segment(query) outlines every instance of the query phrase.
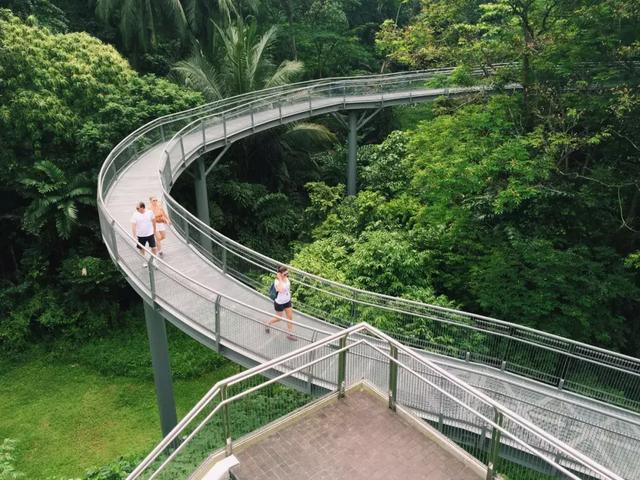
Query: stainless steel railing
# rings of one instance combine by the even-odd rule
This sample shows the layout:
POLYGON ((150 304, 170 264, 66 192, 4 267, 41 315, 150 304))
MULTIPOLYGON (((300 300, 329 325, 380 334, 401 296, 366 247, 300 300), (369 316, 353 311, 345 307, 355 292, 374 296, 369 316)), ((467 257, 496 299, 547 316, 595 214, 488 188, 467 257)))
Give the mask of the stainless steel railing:
MULTIPOLYGON (((242 402, 273 387, 275 383, 291 377, 306 377, 312 369, 326 381, 339 396, 344 396, 347 384, 359 383, 363 372, 361 359, 367 352, 378 356, 377 361, 387 374, 382 386, 379 374, 363 378, 389 392, 389 407, 405 406, 414 410, 414 405, 397 396, 397 391, 428 391, 432 395, 420 395, 424 402, 433 396, 456 407, 457 421, 473 425, 478 432, 472 446, 466 445, 466 450, 487 466, 487 479, 493 479, 500 472, 515 475, 532 468, 557 478, 581 479, 583 475, 598 479, 623 480, 619 476, 556 439, 526 420, 412 351, 400 343, 367 324, 359 324, 217 383, 169 434, 152 451, 129 476, 128 480, 138 479, 187 478, 214 451, 224 447, 227 455, 232 453, 234 441, 250 432, 242 429, 233 418, 233 409, 243 409, 242 402), (276 371, 272 379, 265 379, 262 374, 276 371), (383 347, 372 342, 374 338, 382 342, 383 347), (412 362, 423 370, 413 368, 412 362), (400 388, 401 383, 411 384, 400 388)), ((251 410, 253 416, 262 416, 263 422, 258 428, 289 413, 290 409, 281 410, 262 402, 262 411, 251 410)), ((298 403, 307 404, 310 398, 298 403)))
MULTIPOLYGON (((237 302, 183 274, 161 260, 153 258, 149 270, 138 269, 130 259, 138 259, 128 231, 115 221, 104 200, 116 177, 143 152, 174 137, 161 170, 167 203, 175 227, 193 247, 233 277, 257 289, 263 288, 260 275, 272 272, 278 263, 227 238, 203 224, 170 197, 168 190, 174 177, 205 142, 213 142, 215 125, 222 126, 222 143, 238 133, 232 122, 254 115, 253 128, 265 112, 300 107, 300 101, 311 108, 328 95, 345 105, 352 94, 378 95, 380 104, 388 93, 400 93, 406 101, 412 101, 413 88, 425 93, 424 82, 433 77, 434 71, 403 74, 310 82, 244 95, 162 118, 142 127, 122 141, 109 155, 99 174, 98 205, 103 236, 112 256, 139 290, 195 330, 209 336, 213 333, 219 345, 221 339, 264 358, 283 353, 285 349, 264 352, 262 345, 243 345, 241 340, 221 333, 225 315, 231 315, 228 305, 239 306, 237 302), (203 130, 199 122, 205 116, 208 122, 203 130), (227 110, 235 112, 232 116, 223 115, 227 110)), ((383 320, 398 325, 415 324, 430 332, 430 337, 414 337, 398 329, 389 332, 395 338, 415 347, 485 365, 540 381, 627 408, 638 409, 639 360, 494 319, 359 290, 292 268, 297 301, 302 310, 340 325, 351 325, 358 319, 383 320)), ((589 425, 589 420, 575 419, 596 436, 598 431, 621 440, 629 432, 605 429, 600 425, 589 425)), ((247 305, 241 305, 245 317, 267 318, 268 313, 247 305)), ((309 341, 323 336, 315 329, 300 324, 301 337, 309 341)), ((464 93, 468 90, 439 89, 439 93, 464 93)), ((632 451, 637 450, 639 439, 632 433, 632 451)), ((621 457, 618 463, 623 464, 629 460, 621 457)), ((252 128, 250 122, 239 128, 252 128)))
MULTIPOLYGON (((431 351, 488 365, 626 408, 640 411, 640 360, 500 320, 356 289, 292 268, 292 275, 297 285, 297 304, 301 310, 337 323, 346 319, 348 325, 365 318, 374 323, 376 317, 388 317, 398 326, 419 323, 431 332, 431 338, 448 338, 447 344, 406 333, 400 328, 390 333, 405 343, 431 351)), ((345 105, 348 99, 373 88, 383 103, 385 94, 424 88, 424 82, 433 76, 395 76, 388 79, 368 77, 360 82, 356 79, 340 82, 332 80, 266 93, 259 97, 248 97, 222 113, 215 112, 191 122, 178 131, 167 145, 165 162, 161 170, 168 208, 182 234, 203 254, 233 276, 255 288, 261 287, 257 278, 261 272, 273 272, 280 263, 255 252, 209 228, 176 202, 168 193, 175 174, 183 169, 191 156, 214 138, 207 138, 206 132, 217 128, 224 143, 230 142, 233 131, 230 125, 236 118, 251 118, 252 122, 243 126, 247 130, 256 128, 255 119, 263 112, 289 106, 291 96, 305 104, 315 98, 341 99, 345 105)), ((467 93, 479 89, 438 89, 443 94, 467 93)))
MULTIPOLYGON (((282 342, 265 342, 264 323, 272 317, 273 313, 236 300, 185 275, 160 258, 152 258, 147 269, 143 268, 134 242, 129 233, 113 222, 112 236, 105 238, 109 251, 132 284, 146 297, 152 300, 166 314, 172 315, 189 328, 208 338, 214 338, 216 347, 223 345, 258 360, 279 356, 289 351, 290 346, 286 340, 282 342)), ((638 479, 637 454, 640 450, 640 422, 631 418, 584 405, 570 405, 565 401, 559 412, 546 409, 545 402, 530 404, 522 399, 501 395, 502 402, 521 415, 535 414, 532 418, 549 418, 555 431, 569 442, 579 445, 581 450, 612 470, 622 473, 629 479, 638 479)), ((399 383, 398 397, 409 395, 405 402, 425 417, 434 420, 444 430, 463 422, 461 429, 474 431, 478 439, 482 438, 481 431, 487 427, 475 425, 472 420, 456 417, 454 407, 443 402, 431 405, 426 399, 435 398, 434 393, 424 391, 416 397, 415 390, 410 384, 399 383), (406 393, 405 389, 413 390, 414 394, 406 393)), ((330 336, 330 331, 311 327, 295 321, 297 339, 306 345, 330 336)), ((382 360, 371 355, 362 354, 366 361, 355 374, 355 378, 361 378, 364 373, 378 372, 384 385, 384 374, 379 365, 382 360)), ((309 388, 314 384, 329 389, 337 380, 311 371, 306 381, 309 388)), ((100 220, 104 230, 107 220, 101 213, 100 220)), ((518 386, 512 385, 507 388, 506 393, 518 386)), ((469 373, 457 368, 466 377, 469 373)), ((477 440, 479 445, 487 442, 477 440)), ((532 400, 541 396, 537 393, 532 400)))

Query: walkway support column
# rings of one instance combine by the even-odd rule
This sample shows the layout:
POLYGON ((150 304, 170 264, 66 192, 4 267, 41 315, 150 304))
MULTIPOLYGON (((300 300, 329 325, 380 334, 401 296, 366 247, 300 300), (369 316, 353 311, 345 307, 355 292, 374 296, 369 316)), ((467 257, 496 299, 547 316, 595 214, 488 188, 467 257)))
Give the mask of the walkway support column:
POLYGON ((357 129, 358 131, 356 112, 351 110, 348 115, 349 132, 348 137, 348 153, 347 176, 347 194, 351 196, 356 196, 356 165, 357 143, 357 129))
POLYGON ((197 214, 198 218, 208 226, 210 226, 210 221, 208 201, 205 167, 203 158, 198 158, 196 161, 196 169, 194 181, 197 214))
POLYGON ((159 409, 161 428, 163 437, 167 435, 177 424, 177 417, 172 385, 172 379, 169 359, 168 344, 166 332, 165 320, 151 305, 143 301, 145 314, 145 318, 151 354, 158 408, 159 409))
MULTIPOLYGON (((196 169, 194 179, 194 183, 195 191, 197 216, 202 222, 208 226, 210 226, 210 219, 207 188, 205 164, 203 158, 198 158, 196 161, 196 169)), ((211 255, 212 244, 210 239, 207 236, 199 235, 195 232, 190 233, 195 236, 195 243, 202 247, 207 256, 211 255), (197 241, 199 237, 201 241, 197 241)))

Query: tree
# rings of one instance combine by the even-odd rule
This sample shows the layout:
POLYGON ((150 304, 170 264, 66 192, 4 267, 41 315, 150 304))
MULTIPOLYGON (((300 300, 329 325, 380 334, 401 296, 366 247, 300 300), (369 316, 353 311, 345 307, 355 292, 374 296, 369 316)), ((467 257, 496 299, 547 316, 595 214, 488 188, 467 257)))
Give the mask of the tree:
POLYGON ((33 235, 38 235, 47 230, 49 240, 54 240, 56 236, 51 234, 55 231, 59 237, 66 240, 70 238, 74 227, 78 224, 78 209, 80 205, 96 206, 94 191, 86 177, 77 175, 68 180, 64 172, 50 160, 43 160, 34 165, 36 176, 21 178, 21 183, 27 187, 27 195, 31 200, 24 213, 23 224, 26 230, 33 235))
POLYGON ((0 225, 8 234, 0 237, 0 318, 0 348, 19 348, 36 335, 88 335, 117 323, 119 310, 127 307, 129 300, 121 276, 105 268, 106 252, 99 235, 94 203, 98 170, 109 151, 126 135, 153 118, 192 107, 203 101, 201 95, 151 75, 139 76, 113 48, 86 34, 56 34, 31 22, 24 22, 5 10, 0 10, 0 191, 0 225), (91 289, 78 281, 78 276, 97 289, 94 296, 77 294, 91 289))
POLYGON ((237 0, 219 0, 215 1, 205 0, 183 0, 184 9, 191 34, 198 44, 201 49, 208 50, 209 55, 214 52, 210 50, 214 44, 214 37, 216 32, 215 23, 225 25, 231 22, 232 17, 242 16, 245 9, 256 14, 258 7, 256 0, 250 0, 246 2, 241 2, 237 0))
POLYGON ((638 58, 637 46, 638 34, 634 26, 640 17, 637 9, 630 8, 625 0, 610 0, 594 3, 587 3, 553 0, 499 0, 488 2, 481 0, 458 0, 451 2, 423 0, 421 11, 406 28, 399 28, 391 21, 384 22, 377 40, 378 49, 391 60, 418 68, 459 64, 486 69, 500 62, 516 62, 512 67, 501 70, 502 81, 517 81, 522 85, 523 125, 530 132, 538 121, 536 117, 548 112, 548 107, 566 87, 576 89, 578 81, 590 81, 608 71, 609 75, 619 69, 610 62, 638 58))
POLYGON ((180 0, 147 1, 143 0, 96 0, 96 16, 106 24, 117 23, 121 38, 126 49, 135 53, 142 53, 150 51, 158 46, 159 38, 164 32, 171 33, 177 33, 180 38, 185 39, 187 30, 187 20, 180 0))
POLYGON ((202 51, 198 51, 191 59, 177 63, 174 68, 186 85, 201 92, 207 100, 212 101, 256 90, 288 84, 302 72, 303 65, 296 61, 284 61, 278 67, 274 66, 268 52, 276 36, 277 28, 273 26, 260 36, 258 26, 254 20, 248 23, 239 18, 224 27, 216 26, 222 46, 221 52, 216 52, 213 57, 207 57, 202 51))

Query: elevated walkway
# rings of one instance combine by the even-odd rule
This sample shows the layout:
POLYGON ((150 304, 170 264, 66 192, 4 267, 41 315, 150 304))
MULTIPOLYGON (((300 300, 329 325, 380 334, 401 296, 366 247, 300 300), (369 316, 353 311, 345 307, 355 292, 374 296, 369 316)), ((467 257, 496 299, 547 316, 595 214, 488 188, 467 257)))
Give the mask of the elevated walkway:
MULTIPOLYGON (((130 135, 110 154, 99 175, 98 202, 103 238, 112 257, 134 289, 164 317, 197 340, 250 367, 340 331, 340 327, 370 316, 387 316, 400 322, 419 322, 437 338, 441 334, 460 335, 456 342, 445 346, 423 339, 399 338, 456 375, 628 479, 640 479, 640 418, 634 411, 640 404, 640 364, 637 360, 500 321, 356 290, 292 269, 298 343, 288 341, 282 331, 266 335, 262 324, 273 315, 271 303, 265 295, 260 275, 271 276, 277 263, 220 235, 196 218, 171 198, 169 192, 176 178, 203 153, 226 146, 257 131, 320 114, 352 109, 377 109, 390 105, 432 100, 445 95, 472 95, 490 91, 489 87, 427 88, 425 82, 437 72, 418 72, 410 74, 317 81, 240 97, 154 121, 130 135), (174 226, 166 243, 164 259, 154 258, 146 269, 136 249, 127 224, 136 202, 163 193, 174 226)), ((477 426, 457 417, 454 406, 441 401, 420 402, 420 392, 402 392, 409 406, 444 430, 477 430, 477 426)), ((324 370, 313 369, 305 376, 285 380, 303 391, 331 390, 337 384, 332 366, 324 370)), ((359 355, 356 374, 386 375, 378 369, 382 358, 359 355)))

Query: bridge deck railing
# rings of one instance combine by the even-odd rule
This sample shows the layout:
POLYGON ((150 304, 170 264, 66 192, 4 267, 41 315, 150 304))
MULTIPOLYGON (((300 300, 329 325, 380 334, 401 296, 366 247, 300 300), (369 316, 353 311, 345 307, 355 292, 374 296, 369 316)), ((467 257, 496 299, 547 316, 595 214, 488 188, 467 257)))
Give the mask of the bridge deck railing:
POLYGON ((578 480, 585 477, 606 480, 623 480, 620 476, 593 461, 434 364, 420 357, 398 342, 366 324, 359 324, 304 346, 295 351, 217 383, 129 476, 128 480, 178 479, 187 478, 215 452, 223 448, 227 455, 231 454, 238 439, 312 401, 312 397, 299 396, 281 401, 273 400, 277 383, 293 377, 303 378, 321 370, 331 391, 339 397, 344 396, 348 386, 367 380, 380 392, 388 392, 389 407, 395 410, 399 407, 437 412, 431 422, 460 444, 486 468, 488 479, 494 479, 499 472, 517 478, 532 469, 555 478, 578 480), (357 360, 363 357, 374 360, 375 367, 357 360), (269 371, 271 379, 264 377, 269 371), (455 434, 464 431, 463 437, 455 434))
MULTIPOLYGON (((631 410, 640 411, 640 360, 519 325, 483 316, 361 290, 328 280, 291 267, 297 307, 301 310, 344 327, 365 320, 384 329, 403 343, 432 352, 494 367, 631 410)), ((436 75, 451 73, 452 69, 304 82, 231 98, 153 121, 129 135, 109 155, 99 174, 98 204, 103 216, 103 235, 106 241, 114 236, 115 223, 103 200, 114 181, 129 164, 156 145, 168 141, 160 169, 166 202, 175 226, 195 248, 230 275, 265 293, 265 276, 270 277, 280 263, 230 239, 204 224, 175 201, 169 194, 174 178, 208 143, 215 140, 210 132, 218 125, 224 141, 232 141, 233 119, 256 117, 258 113, 309 105, 310 110, 323 99, 341 99, 346 106, 354 95, 379 96, 379 105, 383 105, 385 94, 404 92, 405 97, 428 90, 424 83, 436 75)), ((435 90, 439 94, 478 91, 477 87, 435 90)))

